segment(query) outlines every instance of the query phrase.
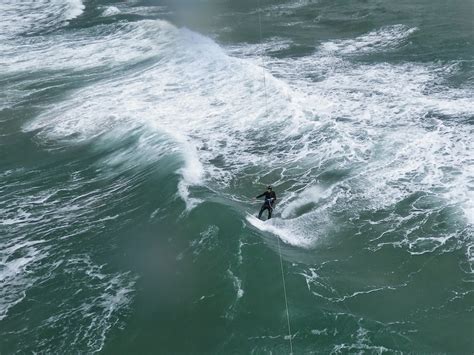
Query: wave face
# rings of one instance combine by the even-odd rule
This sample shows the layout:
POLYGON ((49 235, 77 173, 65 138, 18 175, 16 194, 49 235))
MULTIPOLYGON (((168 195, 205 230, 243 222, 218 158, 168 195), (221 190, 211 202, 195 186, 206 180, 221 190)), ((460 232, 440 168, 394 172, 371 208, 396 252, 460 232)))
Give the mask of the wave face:
POLYGON ((263 42, 256 40, 258 9, 246 5, 206 6, 206 18, 214 13, 215 23, 199 24, 199 8, 165 4, 38 1, 0 4, 1 73, 0 122, 5 158, 1 164, 0 235, 0 320, 5 352, 113 352, 139 348, 147 353, 159 339, 163 352, 286 352, 284 306, 276 296, 281 294, 277 237, 282 243, 295 352, 466 352, 474 347, 468 335, 472 326, 472 304, 474 197, 472 66, 465 45, 465 25, 462 15, 446 34, 436 11, 425 18, 409 21, 410 5, 343 5, 309 1, 287 2, 262 8, 263 42), (261 222, 245 215, 260 208, 251 199, 270 183, 279 197, 273 220, 261 222), (441 330, 456 321, 456 333, 466 335, 461 343, 441 330), (455 38, 459 46, 450 47, 442 41, 455 38), (193 348, 181 341, 183 336, 192 340, 193 348), (227 25, 232 17, 240 25, 227 25), (437 44, 431 56, 424 53, 437 44))

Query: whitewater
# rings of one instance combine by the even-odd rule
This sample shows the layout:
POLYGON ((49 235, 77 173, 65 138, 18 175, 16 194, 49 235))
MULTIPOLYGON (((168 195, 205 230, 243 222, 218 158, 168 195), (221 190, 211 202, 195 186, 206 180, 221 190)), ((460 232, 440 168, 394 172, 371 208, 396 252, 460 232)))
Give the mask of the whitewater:
MULTIPOLYGON (((203 11, 198 5, 143 2, 41 1, 0 4, 0 152, 0 283, 0 353, 69 352, 289 353, 279 260, 278 239, 282 244, 294 353, 472 352, 474 243, 474 177, 472 27, 461 13, 470 8, 467 0, 447 9, 436 2, 426 16, 410 15, 414 5, 383 2, 351 5, 319 1, 283 1, 249 5, 206 2, 202 23, 195 11, 203 11), (273 220, 264 222, 252 217, 261 207, 253 198, 271 184, 279 197, 273 220), (446 31, 440 9, 459 16, 457 22, 446 31), (260 42, 255 23, 262 15, 263 37, 260 42)), ((428 2, 415 2, 423 10, 428 2)))

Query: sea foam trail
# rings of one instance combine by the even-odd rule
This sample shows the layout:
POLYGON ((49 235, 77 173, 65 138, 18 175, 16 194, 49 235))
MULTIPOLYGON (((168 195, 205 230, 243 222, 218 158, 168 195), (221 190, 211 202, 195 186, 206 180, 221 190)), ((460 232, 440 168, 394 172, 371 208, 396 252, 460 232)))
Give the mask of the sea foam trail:
MULTIPOLYGON (((442 64, 381 63, 369 65, 350 62, 340 55, 348 52, 345 48, 375 48, 379 51, 394 50, 416 30, 398 26, 384 28, 345 42, 338 42, 336 50, 328 51, 324 42, 314 54, 297 59, 267 59, 266 76, 268 111, 264 107, 265 98, 260 57, 251 58, 244 44, 241 59, 235 45, 230 49, 235 56, 230 56, 212 40, 186 29, 179 29, 163 21, 139 21, 122 28, 110 28, 123 53, 147 53, 149 42, 160 56, 145 68, 94 84, 76 92, 65 101, 47 110, 26 126, 25 130, 39 130, 38 137, 49 140, 84 141, 112 130, 125 131, 139 127, 148 132, 165 132, 174 142, 183 159, 183 167, 177 172, 182 176, 178 191, 189 209, 195 205, 189 186, 210 184, 225 191, 233 180, 246 175, 250 168, 257 167, 263 172, 281 168, 281 181, 292 180, 299 182, 289 190, 306 189, 332 171, 343 171, 345 176, 332 184, 329 194, 319 202, 317 194, 308 191, 301 196, 288 199, 278 207, 286 218, 294 216, 291 221, 280 220, 281 228, 296 231, 301 245, 307 247, 319 239, 313 230, 325 230, 318 220, 330 225, 333 215, 347 210, 355 217, 363 210, 389 208, 415 194, 422 194, 420 203, 435 197, 442 207, 429 209, 424 213, 434 216, 453 205, 465 210, 463 217, 452 216, 458 223, 469 217, 471 185, 474 178, 470 164, 473 147, 470 129, 463 125, 463 117, 473 116, 472 89, 441 87, 430 91, 430 86, 456 71, 456 63, 442 64), (299 214, 297 205, 311 205, 309 213, 299 214), (131 34, 134 40, 121 42, 120 38, 131 34)), ((414 242, 418 253, 423 244, 407 229, 395 242, 411 249, 414 242)), ((90 64, 100 65, 86 45, 77 49, 91 55, 90 64)), ((154 146, 144 144, 139 153, 153 155, 154 146)), ((394 214, 386 226, 402 222, 394 214)), ((443 232, 456 239, 456 230, 443 232)), ((95 42, 94 37, 87 36, 87 42, 95 42)), ((425 238, 431 233, 427 228, 425 238)))
MULTIPOLYGON (((115 177, 105 188, 102 184, 104 177, 94 178, 94 167, 88 172, 74 170, 74 162, 56 168, 52 167, 26 171, 22 168, 1 173, 0 226, 0 319, 7 321, 9 336, 5 338, 6 328, 0 331, 0 336, 10 343, 4 345, 24 351, 67 352, 72 347, 87 352, 100 351, 110 330, 122 324, 123 315, 128 310, 134 294, 135 276, 129 272, 114 271, 92 260, 100 251, 100 244, 93 251, 83 252, 87 237, 101 234, 121 225, 122 221, 113 211, 117 211, 117 205, 123 205, 133 184, 115 177), (25 345, 18 339, 38 336, 37 331, 41 328, 51 329, 56 334, 25 345), (56 287, 48 287, 44 285, 60 285, 61 301, 51 305, 51 294, 58 291, 56 287), (30 317, 30 327, 22 327, 25 318, 31 314, 39 314, 48 316, 30 317), (31 290, 36 294, 33 298, 27 293, 31 290), (65 278, 74 281, 64 283, 65 278), (91 186, 99 183, 97 189, 91 186)), ((110 254, 109 243, 105 253, 110 254)), ((122 211, 123 217, 128 211, 122 211)))

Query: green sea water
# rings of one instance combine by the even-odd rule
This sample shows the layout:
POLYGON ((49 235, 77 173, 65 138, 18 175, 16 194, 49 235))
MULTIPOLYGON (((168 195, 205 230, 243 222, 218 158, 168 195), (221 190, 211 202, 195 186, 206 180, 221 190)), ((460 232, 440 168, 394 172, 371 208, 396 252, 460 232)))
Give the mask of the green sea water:
POLYGON ((290 354, 323 354, 421 353, 468 354, 474 353, 474 133, 473 2, 469 0, 436 1, 336 0, 252 1, 222 0, 192 1, 2 0, 0 10, 0 353, 211 354, 290 354), (254 219, 262 202, 255 199, 271 183, 278 197, 273 219, 263 222, 254 219))

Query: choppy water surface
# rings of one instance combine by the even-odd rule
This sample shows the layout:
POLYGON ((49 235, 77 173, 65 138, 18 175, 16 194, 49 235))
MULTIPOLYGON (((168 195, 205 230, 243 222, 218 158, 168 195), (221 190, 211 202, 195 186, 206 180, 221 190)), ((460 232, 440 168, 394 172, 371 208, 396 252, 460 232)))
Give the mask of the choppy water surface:
POLYGON ((290 353, 278 247, 280 239, 294 353, 473 353, 474 325, 474 161, 473 4, 469 1, 261 1, 260 13, 256 2, 225 1, 189 2, 132 1, 4 1, 0 6, 0 352, 211 353, 290 353), (272 183, 279 198, 274 220, 259 224, 246 217, 260 208, 254 197, 272 183))

